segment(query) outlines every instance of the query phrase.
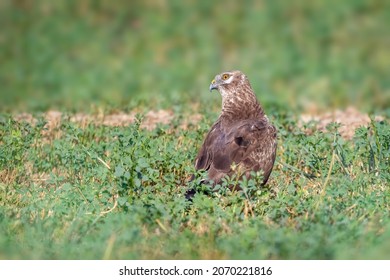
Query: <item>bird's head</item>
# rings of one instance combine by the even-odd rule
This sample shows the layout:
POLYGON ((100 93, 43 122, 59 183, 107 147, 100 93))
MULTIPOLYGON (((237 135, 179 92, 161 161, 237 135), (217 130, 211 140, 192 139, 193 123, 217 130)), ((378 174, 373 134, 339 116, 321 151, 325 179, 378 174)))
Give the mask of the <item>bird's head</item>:
POLYGON ((249 116, 252 111, 256 114, 263 114, 261 107, 259 103, 247 77, 240 71, 236 70, 232 71, 224 72, 215 76, 210 85, 209 89, 211 91, 215 89, 218 90, 221 95, 222 99, 222 115, 228 114, 238 116, 249 116), (246 112, 243 115, 242 112, 246 112))
POLYGON ((241 71, 235 70, 234 71, 230 71, 224 72, 215 76, 215 77, 212 81, 209 88, 210 91, 214 90, 214 89, 219 91, 223 97, 229 92, 234 92, 233 88, 234 89, 236 89, 245 84, 249 83, 246 76, 241 71))

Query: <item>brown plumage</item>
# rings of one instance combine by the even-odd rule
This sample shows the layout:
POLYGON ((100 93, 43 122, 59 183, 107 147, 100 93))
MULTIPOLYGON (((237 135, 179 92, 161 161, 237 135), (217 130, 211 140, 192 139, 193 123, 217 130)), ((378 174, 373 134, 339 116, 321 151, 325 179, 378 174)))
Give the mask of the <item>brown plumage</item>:
POLYGON ((208 174, 208 178, 213 181, 214 185, 220 183, 221 179, 226 176, 230 176, 238 172, 241 176, 245 175, 250 178, 250 171, 263 171, 263 185, 267 182, 273 167, 275 159, 277 143, 276 134, 276 129, 269 121, 257 99, 247 78, 241 71, 231 71, 218 74, 210 85, 210 92, 214 89, 218 90, 222 97, 222 111, 218 119, 210 129, 198 154, 195 163, 196 170, 206 170, 208 174), (234 164, 236 168, 232 168, 234 164))

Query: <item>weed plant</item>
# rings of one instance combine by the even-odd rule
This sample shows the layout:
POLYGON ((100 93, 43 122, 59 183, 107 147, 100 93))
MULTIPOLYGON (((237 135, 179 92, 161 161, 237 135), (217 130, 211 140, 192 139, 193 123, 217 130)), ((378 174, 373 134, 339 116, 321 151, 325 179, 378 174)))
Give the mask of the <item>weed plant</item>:
POLYGON ((244 190, 232 192, 221 185, 219 191, 211 192, 209 186, 197 184, 205 174, 198 174, 197 179, 189 183, 188 178, 194 173, 193 160, 210 122, 206 120, 186 130, 179 129, 173 125, 160 126, 152 131, 141 129, 138 122, 126 127, 111 127, 89 124, 81 127, 64 116, 59 127, 53 131, 47 130, 43 118, 34 124, 14 121, 11 117, 3 115, 0 120, 0 210, 0 258, 10 259, 249 259, 388 259, 390 246, 389 189, 390 125, 387 121, 372 122, 368 128, 359 128, 351 142, 341 138, 336 123, 329 126, 329 132, 315 132, 309 135, 290 118, 274 115, 279 131, 279 146, 277 160, 269 184, 260 188, 261 174, 253 174, 252 179, 237 182, 244 190), (185 199, 187 187, 195 187, 199 189, 192 202, 185 199))

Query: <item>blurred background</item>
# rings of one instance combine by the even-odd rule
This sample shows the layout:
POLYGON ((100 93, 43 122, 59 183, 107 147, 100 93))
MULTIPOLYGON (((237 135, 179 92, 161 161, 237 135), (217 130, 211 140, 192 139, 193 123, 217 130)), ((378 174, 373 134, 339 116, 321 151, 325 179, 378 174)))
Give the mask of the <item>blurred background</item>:
POLYGON ((180 111, 195 107, 216 110, 220 107, 220 98, 216 92, 209 93, 208 88, 210 82, 216 74, 226 70, 238 69, 247 74, 261 102, 267 106, 295 110, 328 110, 352 105, 366 112, 389 110, 390 104, 390 1, 337 0, 285 1, 218 1, 144 0, 122 1, 86 0, 35 0, 0 0, 0 112, 62 110, 66 111, 121 110, 169 108, 180 111))

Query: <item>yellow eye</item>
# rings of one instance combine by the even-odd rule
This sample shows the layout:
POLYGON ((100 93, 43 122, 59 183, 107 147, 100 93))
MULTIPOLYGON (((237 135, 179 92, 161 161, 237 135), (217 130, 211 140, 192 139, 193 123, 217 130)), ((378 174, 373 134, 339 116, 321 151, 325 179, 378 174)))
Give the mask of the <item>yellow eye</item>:
POLYGON ((222 77, 223 80, 227 80, 229 77, 229 75, 227 74, 223 74, 222 77))

